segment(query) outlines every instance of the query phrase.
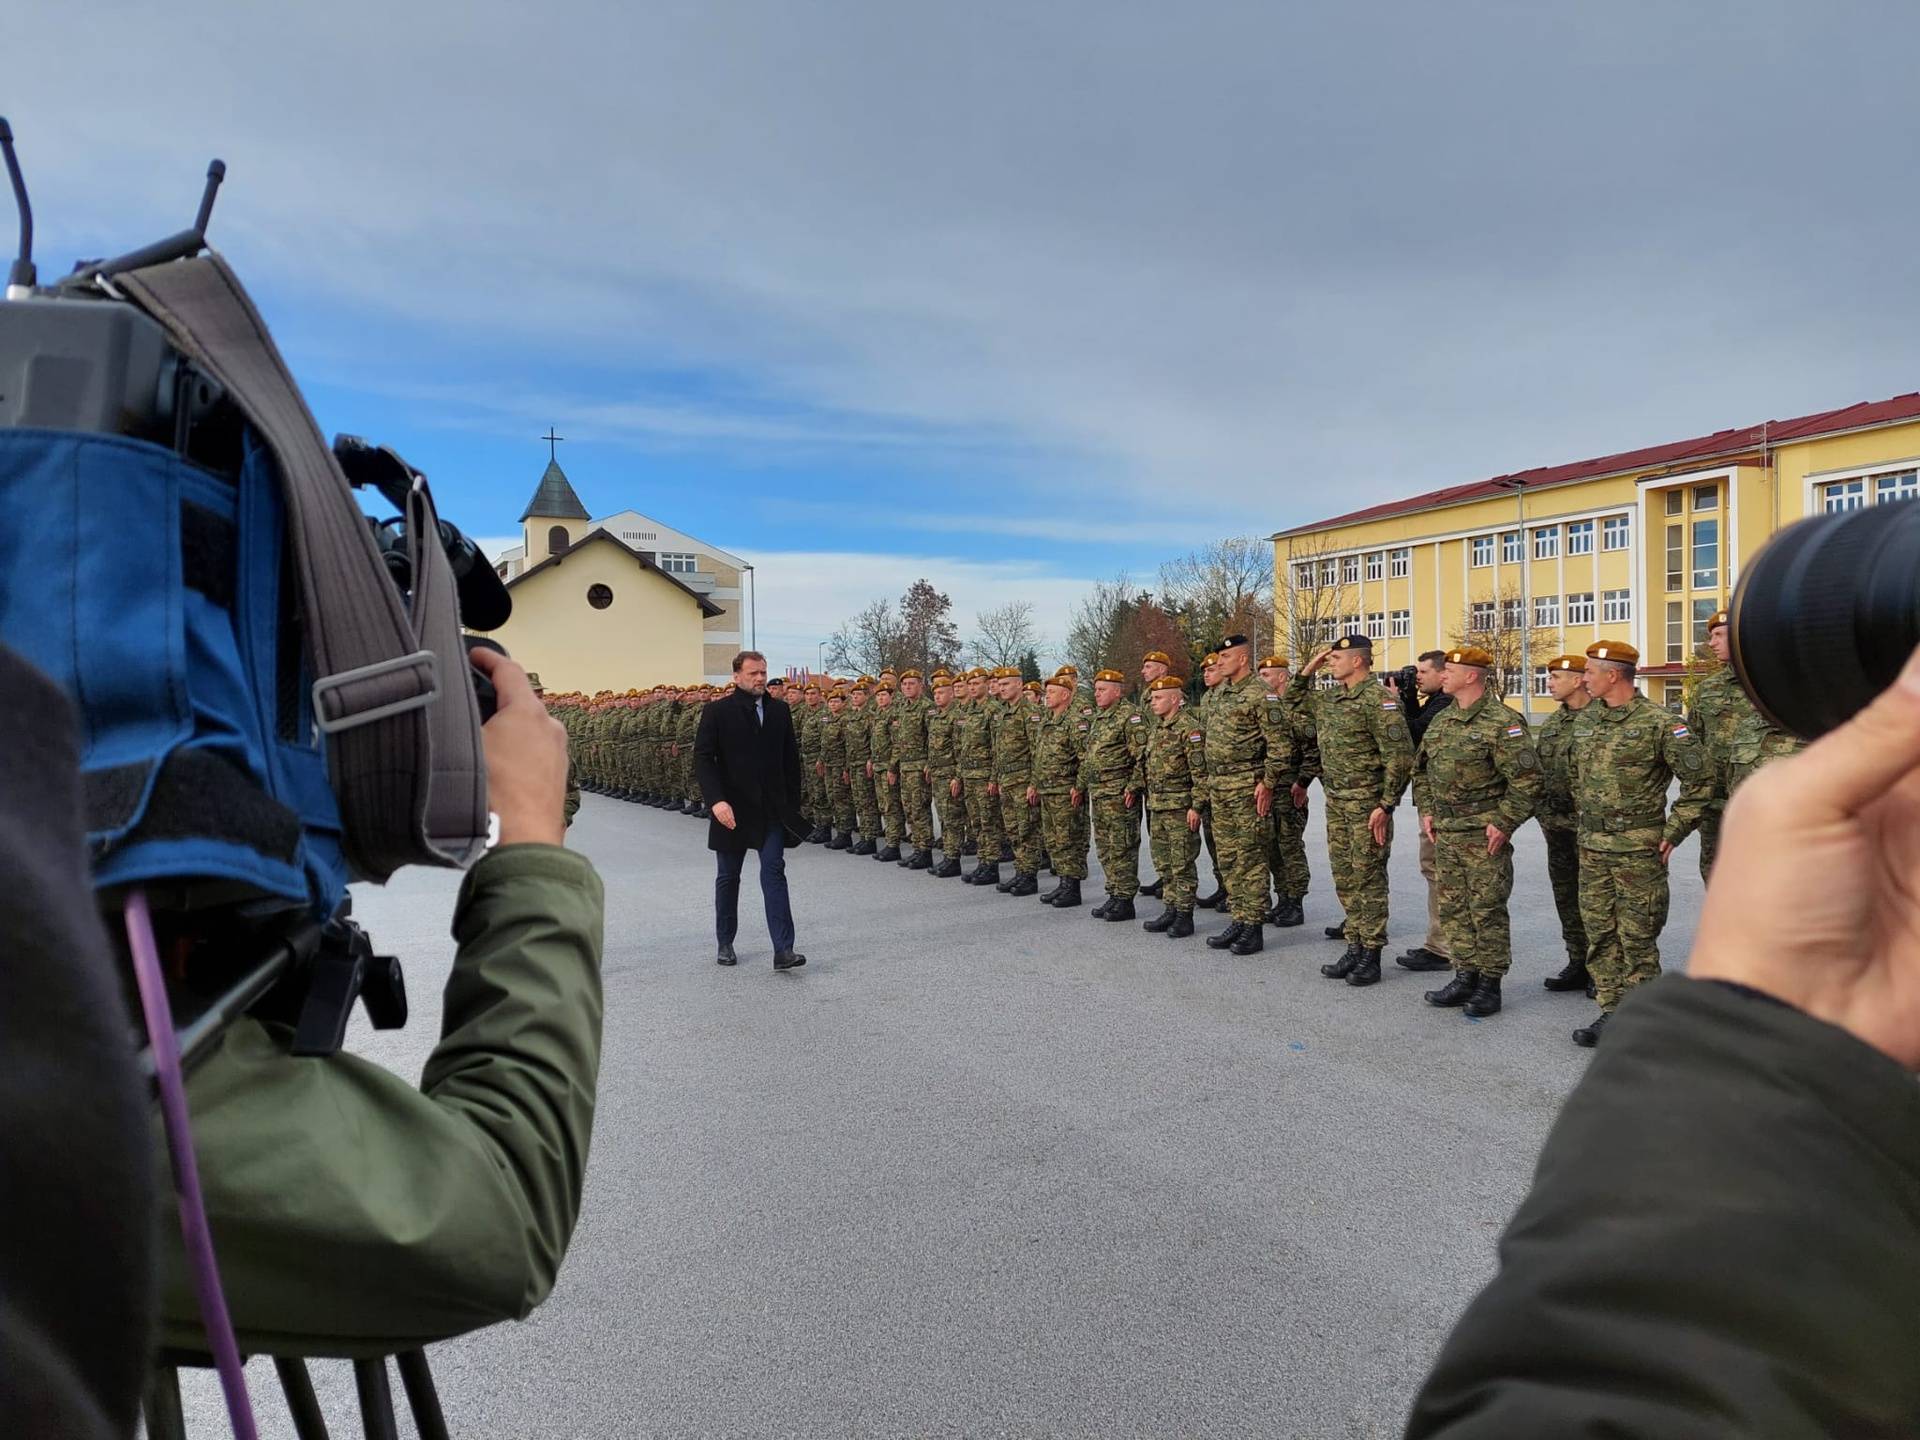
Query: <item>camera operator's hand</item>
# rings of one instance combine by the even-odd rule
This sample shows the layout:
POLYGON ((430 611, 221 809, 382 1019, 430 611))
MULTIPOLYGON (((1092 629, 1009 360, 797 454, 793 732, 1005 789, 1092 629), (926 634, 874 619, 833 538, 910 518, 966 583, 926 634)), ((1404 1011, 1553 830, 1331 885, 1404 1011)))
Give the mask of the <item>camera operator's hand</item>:
POLYGON ((526 672, 517 662, 494 650, 478 646, 469 651, 470 662, 493 683, 497 696, 497 711, 482 729, 488 772, 489 806, 499 818, 499 846, 528 843, 562 845, 565 834, 564 804, 568 763, 567 732, 531 688, 526 672))
POLYGON ((1724 980, 1751 986, 1849 1032, 1911 1070, 1920 1069, 1920 798, 1920 652, 1915 652, 1895 684, 1856 717, 1797 756, 1772 764, 1743 784, 1727 810, 1720 847, 1688 970, 1694 978, 1724 980))

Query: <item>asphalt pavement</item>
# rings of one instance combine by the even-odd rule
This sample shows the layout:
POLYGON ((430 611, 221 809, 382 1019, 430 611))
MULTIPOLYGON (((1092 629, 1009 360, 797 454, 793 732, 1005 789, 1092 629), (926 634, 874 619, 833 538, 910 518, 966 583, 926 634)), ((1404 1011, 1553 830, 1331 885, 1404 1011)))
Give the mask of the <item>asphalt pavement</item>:
MULTIPOLYGON (((1587 1058, 1567 1037, 1593 1006, 1538 984, 1564 961, 1537 827, 1521 831, 1513 912, 1516 958, 1502 1014, 1482 1022, 1423 1005, 1420 993, 1446 978, 1388 967, 1383 984, 1356 990, 1317 973, 1342 948, 1321 933, 1336 916, 1319 814, 1311 821, 1308 926, 1267 933, 1267 951, 1246 960, 1088 917, 812 846, 788 857, 804 969, 775 975, 750 860, 736 970, 715 967, 705 823, 589 794, 568 841, 593 859, 607 883, 605 1051, 584 1214, 554 1296, 528 1320, 446 1343, 430 1351, 454 1436, 1394 1436, 1452 1321, 1492 1271, 1496 1238, 1525 1189, 1540 1141, 1587 1058)), ((355 893, 358 919, 405 962, 416 1013, 405 1031, 376 1035, 357 1020, 351 1047, 414 1077, 436 1037, 457 875, 421 870, 355 893)), ((1419 941, 1426 915, 1409 807, 1397 816, 1391 954, 1419 941)), ((1694 841, 1675 856, 1668 963, 1685 956, 1701 897, 1694 841)), ((347 1367, 316 1363, 315 1378, 336 1434, 358 1434, 347 1367)), ((265 1435, 292 1434, 268 1367, 248 1367, 265 1435)), ((189 1377, 190 1434, 224 1433, 212 1385, 189 1377)), ((1201 911, 1202 935, 1228 922, 1201 911)))

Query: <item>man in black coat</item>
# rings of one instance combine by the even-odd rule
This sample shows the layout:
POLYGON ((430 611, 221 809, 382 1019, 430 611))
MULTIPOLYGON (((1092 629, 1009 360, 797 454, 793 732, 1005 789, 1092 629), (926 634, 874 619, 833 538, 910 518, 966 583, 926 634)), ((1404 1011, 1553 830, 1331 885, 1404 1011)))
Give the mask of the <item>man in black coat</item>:
POLYGON ((715 903, 719 965, 736 964, 733 942, 738 927, 737 906, 741 873, 747 851, 758 851, 761 883, 777 971, 805 964, 805 956, 795 953, 795 933, 785 875, 784 850, 801 841, 802 770, 789 706, 767 694, 767 667, 764 655, 748 649, 733 658, 733 693, 703 707, 694 743, 695 774, 704 801, 711 811, 708 844, 717 856, 715 903))

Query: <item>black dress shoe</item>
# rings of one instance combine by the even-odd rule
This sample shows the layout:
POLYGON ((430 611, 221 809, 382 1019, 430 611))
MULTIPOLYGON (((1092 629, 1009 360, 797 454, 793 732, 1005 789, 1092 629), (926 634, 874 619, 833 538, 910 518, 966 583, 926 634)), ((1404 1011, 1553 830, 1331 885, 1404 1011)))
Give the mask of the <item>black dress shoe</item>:
POLYGON ((806 957, 793 951, 784 951, 776 953, 772 967, 777 971, 790 969, 805 965, 806 957))
POLYGON ((1474 1018, 1486 1018, 1499 1012, 1502 1006, 1501 993, 1501 979, 1498 975, 1479 975, 1473 994, 1464 1007, 1463 1013, 1474 1018))
POLYGON ((1038 895, 1038 886, 1037 875, 1032 872, 1016 872, 1014 879, 1006 893, 1013 897, 1024 897, 1038 895))
POLYGON ((1561 971, 1554 975, 1543 979, 1542 984, 1545 989, 1555 992, 1565 992, 1588 989, 1590 981, 1589 973, 1585 964, 1577 962, 1569 962, 1561 971))
POLYGON ((1243 957, 1258 953, 1263 949, 1263 926, 1257 923, 1248 923, 1242 927, 1242 932, 1230 947, 1230 954, 1243 957))
POLYGON ((731 944, 719 945, 716 959, 716 963, 722 966, 733 966, 737 964, 737 957, 731 944))
POLYGON ((1320 970, 1324 977, 1336 979, 1344 979, 1352 973, 1363 957, 1364 951, 1358 942, 1350 942, 1346 950, 1338 960, 1321 965, 1320 970))
POLYGON ((1163 878, 1157 878, 1152 881, 1141 886, 1138 894, 1151 898, 1161 898, 1164 882, 1163 878))
POLYGON ((1345 938, 1344 920, 1338 924, 1325 927, 1324 932, 1327 938, 1339 940, 1345 938))
POLYGON ((1572 1038, 1575 1044, 1584 1048, 1593 1048, 1600 1042, 1603 1028, 1608 1020, 1611 1012, 1602 1012, 1586 1026, 1575 1029, 1572 1033, 1572 1038))
POLYGON ((1225 931, 1206 937, 1205 944, 1210 948, 1221 950, 1230 948, 1239 938, 1244 927, 1242 923, 1235 921, 1225 931))
POLYGON ((1346 983, 1350 986, 1369 986, 1380 981, 1381 947, 1363 947, 1361 959, 1346 976, 1346 983))
POLYGON ((1059 909, 1078 908, 1083 904, 1079 878, 1068 877, 1063 879, 1056 897, 1051 903, 1054 907, 1059 909))
POLYGON ((1133 897, 1119 897, 1110 900, 1101 918, 1110 922, 1128 921, 1135 918, 1136 912, 1133 897))
POLYGON ((1195 902, 1196 908, 1213 910, 1218 908, 1226 898, 1224 888, 1217 886, 1215 891, 1211 894, 1197 898, 1195 902))
POLYGON ((1142 926, 1143 930, 1153 933, 1165 933, 1172 927, 1177 912, 1170 906, 1166 906, 1158 916, 1144 922, 1142 926))
POLYGON ((1190 937, 1195 933, 1191 909, 1183 909, 1176 912, 1173 924, 1165 933, 1168 939, 1176 939, 1190 937))
POLYGON ((1395 963, 1409 971, 1420 972, 1440 971, 1454 968, 1450 959, 1438 955, 1422 946, 1412 949, 1397 957, 1395 963))
POLYGON ((1464 1005, 1473 995, 1478 977, 1475 971, 1461 969, 1454 974, 1447 984, 1439 989, 1425 992, 1423 998, 1428 1004, 1443 1008, 1452 1008, 1464 1005))

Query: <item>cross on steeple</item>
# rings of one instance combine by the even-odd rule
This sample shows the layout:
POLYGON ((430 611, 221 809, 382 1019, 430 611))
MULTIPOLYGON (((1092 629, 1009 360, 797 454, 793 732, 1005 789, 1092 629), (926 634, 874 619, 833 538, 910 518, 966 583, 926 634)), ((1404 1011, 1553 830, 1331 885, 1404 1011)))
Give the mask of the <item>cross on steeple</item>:
POLYGON ((564 443, 566 437, 559 437, 554 431, 554 427, 550 425, 548 434, 539 438, 547 440, 550 445, 550 461, 557 463, 557 443, 564 443))

